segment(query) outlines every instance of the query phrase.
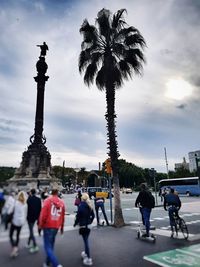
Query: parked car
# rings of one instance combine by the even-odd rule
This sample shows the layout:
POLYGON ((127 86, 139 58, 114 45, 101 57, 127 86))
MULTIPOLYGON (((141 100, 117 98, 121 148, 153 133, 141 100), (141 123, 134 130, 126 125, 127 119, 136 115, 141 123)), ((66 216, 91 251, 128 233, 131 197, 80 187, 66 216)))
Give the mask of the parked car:
POLYGON ((123 188, 122 191, 122 193, 131 194, 133 193, 133 190, 130 188, 123 188))

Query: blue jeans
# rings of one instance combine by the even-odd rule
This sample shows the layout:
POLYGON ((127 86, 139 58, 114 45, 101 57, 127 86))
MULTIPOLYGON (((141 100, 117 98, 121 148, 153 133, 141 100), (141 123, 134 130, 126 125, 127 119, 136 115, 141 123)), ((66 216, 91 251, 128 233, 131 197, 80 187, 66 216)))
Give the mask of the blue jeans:
POLYGON ((88 258, 90 258, 90 254, 89 243, 89 239, 90 229, 88 228, 84 228, 82 234, 81 233, 84 243, 85 253, 87 254, 88 258))
POLYGON ((144 224, 146 228, 146 234, 149 235, 150 227, 150 218, 151 210, 152 209, 148 208, 143 207, 145 208, 141 208, 142 217, 144 222, 144 224))
POLYGON ((57 267, 59 264, 59 263, 55 255, 54 254, 54 247, 56 235, 58 231, 58 229, 52 228, 45 228, 44 230, 43 228, 43 233, 44 247, 46 254, 46 264, 48 265, 52 264, 53 267, 57 267))

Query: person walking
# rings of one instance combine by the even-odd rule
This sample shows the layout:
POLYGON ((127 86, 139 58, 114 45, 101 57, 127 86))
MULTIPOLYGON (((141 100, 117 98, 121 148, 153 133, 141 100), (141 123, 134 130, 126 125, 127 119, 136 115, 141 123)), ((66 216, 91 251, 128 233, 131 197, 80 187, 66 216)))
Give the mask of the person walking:
POLYGON ((89 240, 90 230, 89 225, 93 222, 95 215, 94 217, 94 213, 91 202, 87 193, 83 193, 81 198, 81 202, 78 208, 77 214, 75 220, 74 227, 77 225, 79 225, 79 233, 82 237, 83 239, 85 251, 82 251, 81 256, 83 260, 83 264, 89 266, 90 266, 93 264, 92 260, 90 256, 89 240))
POLYGON ((1 215, 2 209, 4 205, 5 201, 4 191, 1 187, 0 189, 0 217, 1 215))
POLYGON ((54 267, 62 267, 54 253, 54 248, 56 236, 59 229, 60 229, 62 235, 63 233, 64 228, 65 212, 65 205, 63 200, 58 197, 58 190, 55 186, 52 190, 52 195, 45 199, 41 211, 39 218, 39 220, 38 231, 43 230, 43 237, 44 247, 46 254, 46 261, 43 265, 43 267, 47 267, 51 265, 54 267))
POLYGON ((10 192, 8 196, 6 196, 6 199, 4 205, 2 209, 1 215, 2 219, 2 223, 4 224, 5 228, 5 230, 7 230, 9 225, 10 224, 12 220, 14 207, 15 201, 15 192, 10 192))
POLYGON ((100 208, 102 212, 107 225, 109 226, 109 224, 105 210, 105 206, 104 205, 105 199, 100 197, 96 197, 94 198, 95 208, 97 221, 97 225, 100 226, 99 214, 99 210, 100 208))
POLYGON ((171 228, 171 237, 175 236, 174 235, 174 230, 175 230, 177 234, 177 231, 176 226, 173 214, 174 212, 178 217, 178 212, 181 207, 181 203, 180 199, 178 195, 175 191, 174 188, 171 188, 169 193, 167 194, 166 195, 164 199, 164 208, 166 211, 168 210, 169 219, 171 228))
POLYGON ((19 247, 18 247, 20 239, 20 233, 23 225, 25 224, 26 220, 27 213, 26 196, 24 192, 22 191, 21 190, 18 194, 17 199, 14 204, 13 217, 11 223, 9 235, 10 239, 10 242, 12 247, 12 251, 10 255, 11 257, 15 257, 18 256, 19 252, 19 247), (14 239, 14 234, 16 231, 16 239, 14 239))
POLYGON ((27 209, 28 207, 27 215, 27 219, 29 230, 29 236, 27 244, 27 248, 29 248, 30 253, 34 253, 38 251, 39 250, 39 246, 38 248, 36 241, 34 234, 34 227, 35 223, 39 218, 40 213, 41 209, 41 200, 40 198, 36 196, 36 191, 33 187, 33 189, 31 189, 30 194, 27 200, 27 209))
POLYGON ((136 199, 135 203, 135 207, 139 207, 142 217, 142 222, 146 229, 146 233, 142 236, 145 237, 149 237, 150 225, 150 217, 152 208, 156 207, 155 206, 155 200, 153 196, 144 183, 143 182, 140 186, 141 191, 139 193, 136 199))
POLYGON ((77 195, 75 196, 74 205, 77 206, 77 211, 78 209, 78 207, 81 202, 82 192, 81 194, 81 190, 79 187, 77 195))

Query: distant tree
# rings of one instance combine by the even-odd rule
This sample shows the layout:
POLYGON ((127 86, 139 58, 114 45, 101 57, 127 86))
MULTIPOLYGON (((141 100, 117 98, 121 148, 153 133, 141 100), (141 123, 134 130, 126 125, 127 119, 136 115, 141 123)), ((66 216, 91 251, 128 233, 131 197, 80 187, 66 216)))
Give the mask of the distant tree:
POLYGON ((7 167, 3 166, 1 167, 0 168, 0 183, 2 183, 14 176, 15 170, 17 168, 11 167, 7 167))
POLYGON ((79 71, 82 72, 85 70, 84 81, 88 86, 93 83, 95 78, 98 89, 102 91, 105 90, 106 94, 107 111, 105 116, 107 123, 108 135, 108 140, 107 142, 109 150, 108 154, 111 159, 111 164, 113 172, 114 194, 115 201, 114 202, 114 225, 117 227, 124 226, 124 220, 121 205, 118 168, 118 158, 119 156, 116 131, 115 96, 115 91, 123 85, 123 80, 127 80, 132 77, 133 72, 139 75, 142 68, 142 63, 144 63, 144 56, 142 50, 145 45, 145 40, 136 28, 127 26, 123 16, 125 9, 118 10, 112 17, 110 10, 103 9, 98 12, 96 22, 97 27, 90 25, 86 19, 84 21, 80 29, 80 33, 83 34, 83 41, 81 46, 82 50, 79 57, 79 71))
POLYGON ((126 162, 126 160, 122 159, 120 159, 119 162, 119 177, 120 187, 130 187, 134 188, 140 184, 140 183, 145 182, 144 170, 141 168, 132 163, 126 162))
POLYGON ((196 176, 194 172, 190 172, 189 170, 184 168, 185 167, 181 167, 177 169, 175 170, 177 171, 169 171, 169 177, 172 178, 180 178, 189 177, 196 176))

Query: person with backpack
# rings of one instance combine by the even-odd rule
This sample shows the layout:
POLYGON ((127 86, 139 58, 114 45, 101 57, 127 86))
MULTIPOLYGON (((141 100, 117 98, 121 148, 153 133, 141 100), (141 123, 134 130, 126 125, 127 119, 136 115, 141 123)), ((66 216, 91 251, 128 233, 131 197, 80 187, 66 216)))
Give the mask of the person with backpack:
POLYGON ((89 240, 90 229, 89 225, 92 224, 93 221, 95 216, 94 217, 94 213, 93 208, 91 202, 87 193, 83 193, 81 198, 81 202, 79 206, 78 207, 78 211, 75 219, 74 226, 79 225, 79 233, 82 237, 83 239, 85 251, 82 251, 81 256, 83 260, 83 264, 89 266, 93 265, 92 258, 91 260, 90 254, 89 243, 88 238, 89 240))
POLYGON ((143 182, 140 186, 141 191, 139 193, 136 199, 135 203, 135 207, 139 207, 141 212, 143 225, 145 225, 146 230, 146 234, 142 237, 149 237, 150 225, 150 217, 152 208, 156 207, 155 206, 155 201, 154 197, 148 189, 144 183, 143 182))

